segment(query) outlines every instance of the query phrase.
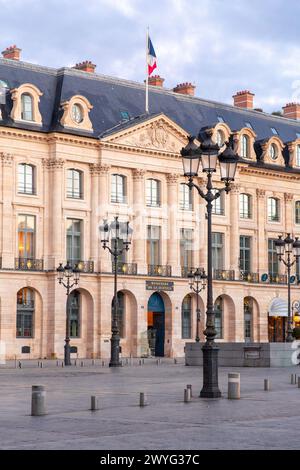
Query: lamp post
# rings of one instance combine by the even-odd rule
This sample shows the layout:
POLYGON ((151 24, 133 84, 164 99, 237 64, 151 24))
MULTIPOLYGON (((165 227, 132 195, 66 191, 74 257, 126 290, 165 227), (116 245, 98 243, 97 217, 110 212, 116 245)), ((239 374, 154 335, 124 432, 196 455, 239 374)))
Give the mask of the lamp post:
POLYGON ((199 330, 200 326, 200 319, 199 298, 199 294, 205 289, 207 277, 204 270, 197 268, 195 272, 191 271, 188 275, 190 288, 192 291, 196 293, 196 336, 195 341, 198 342, 200 341, 200 334, 199 330))
POLYGON ((118 367, 122 365, 119 359, 120 345, 120 340, 118 316, 117 280, 118 270, 118 259, 124 252, 129 250, 129 244, 130 246, 133 231, 128 222, 119 222, 118 216, 114 216, 114 221, 108 224, 106 219, 103 221, 103 225, 99 227, 101 237, 101 241, 103 248, 108 250, 111 254, 113 258, 114 282, 114 295, 113 306, 112 325, 111 348, 111 355, 109 367, 118 367), (120 246, 120 241, 122 241, 122 246, 120 246))
POLYGON ((291 267, 299 260, 300 254, 300 242, 298 238, 293 239, 290 235, 290 233, 288 233, 285 239, 282 239, 282 235, 277 238, 279 239, 275 241, 276 252, 279 260, 281 262, 287 267, 288 287, 288 327, 287 331, 286 342, 293 342, 292 329, 292 324, 291 301, 291 285, 290 281, 291 271, 291 267))
POLYGON ((203 354, 203 387, 199 397, 208 398, 217 398, 221 396, 218 384, 218 353, 219 349, 214 340, 217 333, 215 327, 215 315, 213 301, 212 268, 212 207, 213 201, 220 197, 222 192, 229 193, 231 183, 234 179, 238 160, 238 156, 233 149, 233 141, 227 142, 225 150, 219 155, 220 147, 212 141, 213 129, 206 129, 202 140, 199 134, 199 140, 203 142, 198 146, 195 142, 195 137, 189 137, 189 142, 186 147, 181 150, 184 171, 184 175, 188 178, 188 185, 191 191, 194 187, 207 204, 207 232, 208 236, 207 245, 208 254, 207 269, 207 295, 206 328, 204 332, 206 341, 202 348, 203 354), (193 181, 198 175, 200 161, 202 166, 202 171, 207 175, 206 189, 206 193, 193 181), (216 170, 218 160, 219 160, 221 181, 226 184, 222 189, 214 188, 212 182, 212 177, 216 170))
POLYGON ((67 263, 64 267, 61 262, 57 270, 59 284, 62 284, 66 289, 67 300, 66 307, 66 333, 64 351, 64 366, 71 366, 70 345, 70 314, 68 306, 68 301, 70 292, 73 287, 78 285, 80 276, 80 271, 77 264, 73 267, 67 260, 67 263))

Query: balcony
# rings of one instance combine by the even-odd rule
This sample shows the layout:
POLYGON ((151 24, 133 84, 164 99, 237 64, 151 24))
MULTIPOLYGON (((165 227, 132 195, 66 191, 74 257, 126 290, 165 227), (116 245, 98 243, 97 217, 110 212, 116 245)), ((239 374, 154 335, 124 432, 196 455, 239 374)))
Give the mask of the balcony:
POLYGON ((24 258, 15 258, 15 270, 28 271, 43 271, 43 261, 42 259, 24 258))
MULTIPOLYGON (((137 264, 135 263, 128 263, 118 262, 117 265, 117 273, 123 275, 137 275, 137 264)), ((112 267, 112 271, 114 274, 115 269, 115 265, 113 262, 112 267)))
POLYGON ((240 280, 244 282, 255 283, 259 283, 259 274, 257 273, 245 272, 241 272, 240 275, 240 280))
POLYGON ((235 275, 234 270, 223 270, 215 269, 214 272, 213 276, 214 280, 230 281, 234 281, 235 279, 235 275))
POLYGON ((151 276, 167 277, 171 277, 172 273, 171 266, 167 265, 148 265, 148 275, 151 276))
POLYGON ((282 274, 278 274, 274 275, 275 274, 269 274, 268 280, 270 284, 287 284, 287 275, 282 274))
POLYGON ((196 270, 196 268, 192 267, 181 267, 181 277, 184 278, 188 278, 188 274, 191 272, 193 272, 193 274, 196 270))
POLYGON ((94 273, 94 262, 92 261, 85 261, 69 260, 69 262, 73 268, 77 263, 78 269, 79 269, 81 273, 94 273))

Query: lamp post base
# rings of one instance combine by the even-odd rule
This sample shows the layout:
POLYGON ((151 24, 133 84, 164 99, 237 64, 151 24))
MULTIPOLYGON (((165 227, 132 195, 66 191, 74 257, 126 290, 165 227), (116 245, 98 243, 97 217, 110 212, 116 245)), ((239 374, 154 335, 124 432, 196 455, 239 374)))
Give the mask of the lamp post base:
POLYGON ((111 356, 110 360, 109 367, 122 367, 122 364, 119 357, 120 351, 120 338, 118 334, 113 334, 111 340, 111 356))
POLYGON ((120 362, 114 363, 116 362, 110 362, 109 365, 109 367, 122 367, 122 363, 120 362))
POLYGON ((203 354, 203 387, 200 393, 201 398, 221 398, 221 392, 218 385, 218 354, 219 350, 218 346, 214 343, 210 344, 206 342, 202 348, 203 354))
POLYGON ((70 353, 71 355, 71 350, 69 342, 66 342, 65 346, 64 347, 64 365, 67 366, 71 366, 71 358, 70 353))

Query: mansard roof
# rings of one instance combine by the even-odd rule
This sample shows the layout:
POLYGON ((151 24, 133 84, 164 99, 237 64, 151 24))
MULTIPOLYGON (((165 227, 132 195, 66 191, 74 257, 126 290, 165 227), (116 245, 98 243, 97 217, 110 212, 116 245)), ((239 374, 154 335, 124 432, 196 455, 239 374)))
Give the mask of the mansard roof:
MULTIPOLYGON (((139 120, 146 119, 145 112, 145 86, 140 83, 110 77, 69 68, 55 69, 7 59, 0 59, 0 80, 7 82, 9 89, 17 88, 24 83, 31 83, 38 87, 43 94, 40 100, 40 108, 43 124, 39 131, 43 132, 58 131, 81 135, 88 135, 96 138, 121 130, 123 126, 129 126, 137 124, 139 120), (89 114, 93 127, 93 133, 72 129, 67 130, 61 126, 60 121, 62 114, 61 103, 78 94, 87 98, 93 107, 89 114), (122 118, 121 112, 128 114, 129 120, 124 122, 124 113, 122 118)), ((212 126, 221 119, 233 130, 239 130, 250 124, 257 136, 257 141, 268 139, 273 136, 272 127, 277 130, 279 138, 285 143, 295 140, 300 134, 300 122, 252 110, 247 110, 190 96, 182 95, 167 89, 149 86, 149 93, 150 112, 152 116, 162 113, 171 119, 188 133, 194 135, 198 135, 200 129, 206 126, 212 126)), ((13 122, 10 117, 12 102, 9 92, 5 105, 0 105, 3 119, 0 124, 6 126, 36 130, 36 126, 30 124, 13 122)))

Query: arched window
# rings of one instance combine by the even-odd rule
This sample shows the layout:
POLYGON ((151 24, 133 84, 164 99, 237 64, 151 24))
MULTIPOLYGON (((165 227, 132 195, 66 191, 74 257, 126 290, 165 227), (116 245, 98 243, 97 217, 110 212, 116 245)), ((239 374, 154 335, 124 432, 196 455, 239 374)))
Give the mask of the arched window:
POLYGON ((18 164, 18 193, 25 194, 31 194, 31 195, 36 193, 35 182, 35 168, 34 166, 29 164, 21 163, 22 164, 18 164))
POLYGON ((160 199, 161 195, 160 186, 160 181, 159 181, 155 179, 147 179, 146 184, 146 202, 147 206, 152 207, 159 207, 161 203, 160 199))
POLYGON ((67 172, 67 197, 70 198, 77 199, 81 199, 83 198, 82 183, 82 173, 80 170, 72 169, 68 169, 67 172))
POLYGON ((251 217, 251 196, 247 194, 242 193, 239 197, 240 201, 240 218, 245 219, 250 219, 251 217))
POLYGON ((118 174, 112 174, 111 185, 111 202, 114 203, 126 203, 126 176, 118 174))
POLYGON ((180 209, 189 211, 193 210, 193 193, 187 185, 188 184, 182 183, 180 185, 180 209))
POLYGON ((16 337, 23 337, 28 338, 33 337, 34 331, 34 294, 33 290, 28 288, 24 288, 19 290, 17 294, 17 307, 16 330, 16 337))
POLYGON ((300 201, 296 201, 295 204, 295 222, 296 224, 300 224, 300 201))
POLYGON ((276 161, 278 157, 278 148, 276 144, 272 143, 270 147, 270 156, 271 160, 276 161))
POLYGON ((223 131, 222 130, 218 130, 217 133, 217 143, 219 147, 222 147, 225 141, 225 136, 223 131))
POLYGON ((28 93, 23 93, 21 96, 21 119, 27 121, 33 121, 33 100, 32 96, 28 93))
POLYGON ((223 301, 222 297, 218 297, 216 301, 214 306, 215 316, 215 328, 217 333, 216 338, 219 339, 223 338, 223 301))
POLYGON ((249 159, 250 157, 250 144, 248 135, 244 134, 242 135, 241 144, 241 154, 242 158, 249 159))
POLYGON ((79 104, 76 103, 72 105, 72 117, 73 121, 77 124, 80 124, 83 120, 84 113, 83 110, 82 106, 79 104))
POLYGON ((296 166, 299 166, 300 168, 300 145, 297 145, 296 154, 296 166))
POLYGON ((278 222, 280 217, 280 213, 279 208, 280 210, 279 200, 275 198, 271 197, 272 198, 268 198, 268 221, 274 222, 278 222))
POLYGON ((73 338, 79 338, 80 336, 80 318, 81 300, 81 296, 80 291, 76 290, 72 292, 71 293, 68 298, 68 307, 67 305, 70 324, 70 337, 73 338))
MULTIPOLYGON (((125 296, 123 292, 118 292, 117 295, 117 316, 118 326, 120 338, 124 338, 125 336, 125 327, 124 329, 125 321, 125 296)), ((112 318, 113 320, 114 310, 114 300, 113 298, 112 305, 112 318)))
POLYGON ((253 308, 253 302, 251 298, 247 297, 245 298, 244 299, 244 334, 245 342, 251 342, 252 340, 252 328, 253 308))
POLYGON ((190 294, 189 294, 183 299, 182 306, 181 314, 182 324, 182 339, 190 339, 192 335, 192 298, 190 294))

